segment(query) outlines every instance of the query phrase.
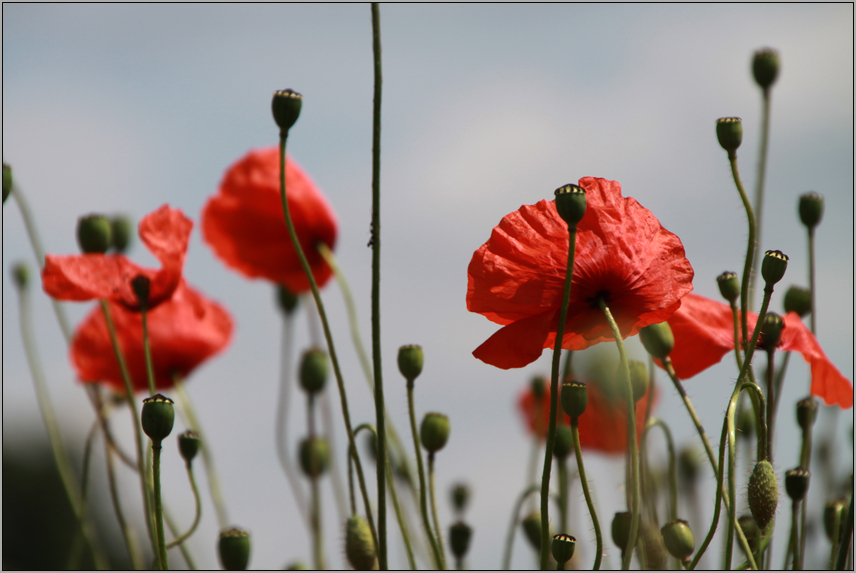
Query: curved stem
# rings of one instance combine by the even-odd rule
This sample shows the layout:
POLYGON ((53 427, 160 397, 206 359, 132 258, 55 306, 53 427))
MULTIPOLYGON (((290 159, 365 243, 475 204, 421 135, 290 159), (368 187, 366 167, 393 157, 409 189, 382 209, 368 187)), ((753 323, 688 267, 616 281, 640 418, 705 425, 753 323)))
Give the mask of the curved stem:
POLYGON ((514 535, 519 522, 519 514, 522 506, 528 496, 539 491, 540 486, 533 484, 526 489, 519 497, 514 509, 512 513, 512 517, 506 539, 504 557, 501 570, 509 570, 511 560, 514 535))
POLYGON ((189 462, 186 463, 186 469, 189 481, 193 492, 195 503, 195 517, 193 523, 186 533, 174 539, 169 543, 167 544, 166 549, 170 549, 182 543, 194 533, 201 519, 201 502, 199 493, 192 469, 192 464, 189 462))
POLYGON ((105 440, 105 452, 108 482, 108 486, 115 514, 133 566, 137 570, 143 569, 143 562, 136 542, 124 516, 124 512, 121 506, 121 497, 118 491, 113 456, 109 443, 105 440))
POLYGON ((643 448, 646 441, 648 431, 653 427, 658 426, 663 430, 666 439, 669 456, 670 494, 670 521, 677 520, 677 485, 676 458, 673 439, 670 430, 663 420, 652 418, 647 423, 643 431, 642 438, 643 448))
MULTIPOLYGON (((687 566, 687 570, 694 570, 712 540, 717 528, 720 515, 722 502, 727 496, 723 496, 724 480, 724 472, 717 471, 716 476, 717 480, 716 497, 714 508, 714 515, 708 533, 706 537, 689 566, 687 566)), ((727 437, 727 422, 724 422, 721 434, 719 453, 719 462, 718 467, 723 467, 725 458, 725 449, 727 437)), ((748 554, 747 555, 751 554, 751 550, 748 554)))
POLYGON ((595 507, 593 502, 585 472, 579 437, 578 424, 578 419, 572 419, 571 426, 577 465, 586 503, 592 520, 596 538, 596 553, 593 570, 599 570, 601 564, 603 553, 603 543, 601 530, 595 507))
POLYGON ((152 463, 153 473, 154 501, 154 505, 155 523, 157 532, 158 556, 159 564, 161 570, 169 570, 164 530, 162 505, 161 498, 160 461, 162 445, 160 440, 152 442, 153 459, 152 463))
POLYGON ((434 475, 434 468, 435 452, 429 452, 428 457, 428 472, 429 492, 432 516, 434 524, 435 534, 438 544, 441 558, 445 569, 446 560, 444 544, 442 536, 442 532, 438 516, 435 492, 434 475))
POLYGON ((747 324, 749 306, 748 293, 753 265, 753 260, 756 243, 756 223, 753 209, 744 189, 739 175, 737 163, 737 157, 735 152, 729 152, 729 160, 734 181, 746 211, 749 229, 748 231, 747 252, 745 260, 744 269, 741 285, 741 311, 742 341, 748 339, 748 322, 747 324))

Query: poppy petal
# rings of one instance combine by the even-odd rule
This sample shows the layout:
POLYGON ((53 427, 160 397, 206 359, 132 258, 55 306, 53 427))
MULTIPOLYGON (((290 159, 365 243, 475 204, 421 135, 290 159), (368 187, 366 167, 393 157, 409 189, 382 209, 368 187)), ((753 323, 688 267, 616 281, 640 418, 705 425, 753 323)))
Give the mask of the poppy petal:
POLYGON ((525 366, 535 361, 541 356, 545 341, 556 311, 548 312, 518 320, 502 328, 489 338, 473 352, 474 356, 486 363, 503 369, 518 368, 525 366))

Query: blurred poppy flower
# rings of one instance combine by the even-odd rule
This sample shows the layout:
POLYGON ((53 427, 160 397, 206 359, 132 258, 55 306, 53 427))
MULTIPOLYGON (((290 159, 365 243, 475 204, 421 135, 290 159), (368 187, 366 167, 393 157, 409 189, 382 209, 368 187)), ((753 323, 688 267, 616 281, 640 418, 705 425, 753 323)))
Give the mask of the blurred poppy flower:
POLYGON ((81 301, 104 299, 120 304, 128 310, 139 311, 140 305, 131 285, 131 280, 140 275, 150 278, 150 292, 147 309, 152 309, 170 298, 180 282, 186 252, 193 223, 179 210, 164 205, 140 220, 138 231, 141 240, 162 265, 160 270, 141 268, 121 254, 89 254, 62 256, 47 255, 42 273, 43 289, 49 296, 60 300, 81 301))
MULTIPOLYGON (((155 377, 156 388, 161 389, 173 387, 173 374, 178 372, 183 378, 205 360, 223 350, 230 342, 233 329, 232 319, 225 309, 186 284, 182 278, 172 298, 148 313, 147 325, 155 377)), ((101 382, 120 394, 125 392, 120 370, 115 357, 104 317, 100 308, 96 307, 76 329, 71 346, 71 360, 79 379, 88 382, 101 382)), ((120 305, 109 303, 120 346, 123 351, 134 388, 138 391, 148 391, 147 377, 142 337, 141 314, 127 311, 120 305)))
MULTIPOLYGON (((309 283, 288 233, 284 218, 280 193, 279 147, 251 151, 228 169, 220 185, 218 193, 208 200, 202 214, 202 228, 203 238, 225 264, 250 278, 265 278, 284 286, 293 293, 309 291, 309 283)), ((317 284, 322 287, 333 273, 316 249, 317 243, 323 243, 333 249, 337 234, 336 218, 330 206, 315 185, 299 166, 288 157, 286 164, 286 185, 288 205, 298 238, 307 258, 317 284)))
MULTIPOLYGON (((626 407, 616 388, 612 388, 608 383, 591 381, 586 383, 588 398, 586 410, 579 418, 580 447, 611 454, 624 453, 627 445, 627 424, 626 407)), ((536 397, 531 387, 527 387, 518 399, 518 408, 530 433, 538 436, 542 440, 546 439, 550 405, 550 388, 546 387, 540 399, 536 397)), ((650 393, 642 397, 636 404, 637 441, 641 441, 641 436, 645 423, 645 415, 650 393)), ((569 417, 565 415, 560 406, 558 424, 570 425, 569 417)))
MULTIPOLYGON (((732 311, 728 305, 691 293, 683 299, 682 306, 668 321, 675 338, 674 348, 670 356, 675 371, 679 378, 688 379, 720 361, 724 356, 734 350, 734 339, 732 311)), ((784 315, 784 326, 777 350, 799 352, 810 365, 812 378, 811 394, 823 399, 827 405, 838 405, 845 410, 853 406, 853 386, 828 359, 814 336, 795 312, 784 315)), ((750 312, 747 321, 750 334, 754 329, 759 315, 750 312)))
MULTIPOLYGON (((693 269, 686 258, 680 239, 662 227, 657 219, 634 199, 622 197, 619 183, 598 178, 586 177, 578 183, 587 191, 587 211, 578 225, 571 295, 562 348, 580 350, 614 338, 598 304, 598 297, 605 299, 624 337, 636 334, 642 327, 666 320, 680 306, 682 297, 692 290, 693 269)), ((554 201, 543 200, 534 205, 526 205, 503 218, 487 242, 474 253, 468 269, 467 309, 504 326, 472 353, 488 364, 505 369, 525 366, 538 358, 544 349, 554 346, 566 270, 568 249, 568 226, 558 215, 554 201)))

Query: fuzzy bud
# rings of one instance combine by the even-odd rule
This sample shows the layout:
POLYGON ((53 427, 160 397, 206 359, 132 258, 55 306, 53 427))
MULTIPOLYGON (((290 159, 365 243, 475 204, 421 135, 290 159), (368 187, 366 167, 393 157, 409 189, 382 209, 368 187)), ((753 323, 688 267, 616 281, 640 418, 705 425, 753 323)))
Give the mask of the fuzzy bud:
POLYGON ((375 563, 376 557, 376 547, 369 527, 366 521, 362 517, 354 516, 349 518, 346 525, 345 544, 346 554, 348 561, 354 570, 372 570, 375 563))
POLYGON ((541 514, 536 510, 525 517, 521 522, 524 533, 527 539, 536 550, 540 550, 541 544, 541 514))
POLYGON ((823 517, 824 525, 824 529, 828 539, 834 543, 836 530, 839 536, 839 542, 842 531, 842 525, 847 512, 847 499, 839 499, 827 503, 824 509, 823 517))
POLYGON ((778 492, 777 479, 771 464, 765 459, 756 464, 748 483, 748 502, 750 510, 759 528, 764 531, 772 520, 776 511, 778 500, 778 492))
POLYGON ((563 424, 557 426, 555 436, 553 451, 554 456, 560 459, 565 459, 574 449, 572 431, 569 426, 563 424))
POLYGON ((248 531, 235 528, 231 528, 221 531, 219 536, 218 551, 222 567, 226 570, 246 570, 249 562, 250 554, 250 540, 248 531))
POLYGON ((451 489, 451 495, 452 505, 459 514, 465 510, 470 498, 470 489, 465 483, 458 483, 451 489))

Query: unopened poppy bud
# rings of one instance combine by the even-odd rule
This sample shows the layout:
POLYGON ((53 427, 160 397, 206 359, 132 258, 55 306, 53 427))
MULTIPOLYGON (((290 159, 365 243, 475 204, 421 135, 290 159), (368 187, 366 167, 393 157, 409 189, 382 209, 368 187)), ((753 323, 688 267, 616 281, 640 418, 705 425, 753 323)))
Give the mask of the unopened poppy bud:
POLYGON ((767 250, 762 262, 761 272, 766 284, 765 290, 769 289, 772 293, 772 287, 783 278, 787 268, 789 259, 787 255, 777 250, 767 250))
POLYGON ((409 382, 415 380, 421 373, 424 363, 424 354, 421 346, 417 345, 406 345, 399 348, 398 357, 398 363, 399 369, 403 377, 409 382))
POLYGON ((375 562, 376 552, 375 544, 369 527, 366 521, 362 517, 354 516, 349 518, 346 525, 345 544, 346 554, 348 561, 354 570, 371 570, 375 562))
POLYGON ((716 132, 719 143, 729 154, 730 158, 741 145, 743 135, 742 120, 738 117, 724 117, 716 120, 716 132))
POLYGON ((758 528, 754 518, 750 515, 743 515, 738 518, 738 524, 743 532, 751 549, 754 551, 754 546, 758 531, 758 528))
POLYGON ((557 211, 560 217, 568 224, 569 228, 574 227, 579 223, 585 214, 587 203, 585 189, 577 185, 569 184, 556 189, 554 193, 557 211))
POLYGON ((307 393, 312 394, 322 391, 325 385, 328 374, 328 363, 326 353, 316 348, 312 348, 304 353, 302 359, 299 372, 300 385, 307 393))
POLYGON ((822 218, 824 210, 824 199, 823 195, 812 191, 801 195, 799 199, 799 215, 802 222, 808 229, 812 229, 819 224, 822 218))
POLYGON ((775 50, 770 48, 766 48, 755 51, 752 63, 752 70, 755 81, 764 91, 774 84, 778 76, 780 65, 779 53, 775 50))
POLYGON ((422 445, 429 453, 433 453, 442 449, 445 445, 449 437, 450 429, 449 419, 446 415, 438 413, 427 413, 423 419, 420 430, 420 436, 422 445))
POLYGON ((541 544, 541 519, 540 512, 536 511, 533 511, 522 520, 521 525, 525 535, 529 542, 536 550, 540 550, 541 544))
POLYGON ((644 556, 643 569, 648 570, 666 570, 669 555, 664 544, 662 535, 659 528, 654 523, 650 522, 640 521, 639 528, 639 540, 644 551, 644 556))
POLYGON ((275 121, 281 130, 281 134, 287 135, 288 131, 295 123, 299 117, 302 105, 302 95, 290 89, 274 91, 272 102, 272 110, 275 121))
POLYGON ((170 434, 173 427, 175 414, 172 400, 160 394, 157 394, 143 400, 143 406, 141 416, 141 424, 143 429, 146 434, 153 442, 158 443, 164 439, 170 434))
POLYGON ((739 434, 739 436, 747 440, 751 440, 755 432, 756 424, 755 413, 753 407, 743 405, 738 411, 736 417, 736 428, 739 434))
POLYGON ((470 489, 466 484, 458 483, 452 488, 451 493, 452 505, 458 513, 463 513, 468 503, 471 494, 470 489))
POLYGON ((277 297, 277 302, 281 310, 283 310, 286 315, 290 315, 296 308, 300 299, 285 287, 281 285, 277 285, 276 289, 277 297))
POLYGON ((680 483, 686 483, 691 489, 696 484, 699 474, 701 463, 699 452, 694 446, 687 446, 679 452, 678 461, 678 470, 682 479, 680 483))
POLYGON ((803 432, 805 432, 814 425, 817 416, 818 406, 817 400, 811 396, 809 396, 797 402, 796 413, 796 417, 799 425, 803 432))
POLYGON ((624 552, 628 545, 630 535, 631 523, 631 512, 617 512, 614 517, 611 527, 612 538, 614 543, 624 552))
POLYGON ((666 548, 672 556, 682 561, 688 559, 692 554, 694 550, 694 537, 687 521, 678 519, 669 523, 662 528, 661 531, 666 548))
POLYGON ((733 272, 727 271, 717 277, 717 282, 721 295, 732 304, 736 302, 740 295, 740 282, 737 274, 733 272))
POLYGON ((809 486, 810 472, 804 468, 798 467, 797 468, 787 471, 785 475, 785 485, 788 496, 794 501, 801 501, 804 497, 809 486))
POLYGON ((138 275, 131 280, 131 286, 140 304, 144 305, 148 303, 150 291, 151 282, 149 278, 143 275, 138 275))
POLYGON ((838 499, 827 503, 824 509, 823 519, 824 523, 824 529, 828 539, 832 542, 835 542, 836 525, 840 537, 842 533, 841 523, 842 524, 846 515, 846 500, 838 499))
POLYGON ((329 466, 329 461, 330 457, 329 446, 326 439, 319 437, 305 439, 300 443, 299 455, 301 467, 304 472, 308 477, 313 478, 319 477, 326 471, 329 466))
POLYGON ((449 535, 451 550, 456 559, 461 560, 467 554, 472 536, 472 528, 461 521, 450 526, 449 535))
POLYGON ((778 313, 770 312, 765 315, 761 328, 761 332, 764 342, 764 346, 768 351, 774 349, 780 342, 782 333, 785 327, 783 319, 778 313))
POLYGON ((647 352, 655 358, 664 359, 668 357, 674 347, 674 337, 671 328, 667 322, 653 324, 642 328, 640 332, 640 339, 647 352))
POLYGON ((748 483, 748 506, 760 530, 764 530, 774 517, 778 501, 778 488, 776 476, 771 464, 765 459, 756 464, 748 483))
POLYGON ((125 253, 132 237, 133 226, 130 219, 126 216, 122 215, 116 215, 111 220, 111 239, 113 249, 118 253, 125 253))
POLYGON ((784 308, 785 312, 796 312, 801 318, 810 313, 811 307, 811 291, 806 288, 793 285, 786 291, 784 299, 784 308))
POLYGON ((560 425, 556 427, 553 451, 554 456, 560 459, 564 459, 574 450, 572 432, 570 427, 565 425, 560 425))
POLYGON ((201 439, 198 433, 188 430, 178 436, 178 440, 179 450, 182 457, 188 464, 194 459, 198 452, 201 444, 201 439))
POLYGON ((17 288, 22 290, 27 287, 29 276, 29 270, 27 264, 23 262, 18 262, 13 265, 11 269, 12 277, 17 288))
POLYGON ((576 422, 584 412, 587 406, 587 397, 588 399, 586 384, 578 381, 571 381, 562 383, 561 401, 563 410, 571 419, 572 423, 576 422))
POLYGON ((637 361, 629 361, 630 380, 633 394, 634 403, 639 401, 647 392, 649 380, 646 366, 643 362, 637 361))
POLYGON ((93 214, 79 218, 77 228, 77 238, 80 248, 83 253, 105 253, 109 248, 111 244, 111 226, 109 220, 102 215, 93 214))
POLYGON ((13 183, 12 170, 10 166, 4 163, 2 165, 2 200, 4 204, 5 202, 11 192, 13 183))
POLYGON ((564 569, 564 564, 572 558, 574 554, 576 541, 575 537, 565 534, 558 534, 553 536, 552 540, 551 549, 552 555, 559 566, 559 569, 564 569))
POLYGON ((530 383, 531 390, 533 395, 536 400, 540 400, 544 396, 547 386, 547 380, 542 376, 534 376, 530 383))
POLYGON ((247 531, 236 528, 231 528, 219 532, 218 551, 221 564, 225 570, 246 570, 249 562, 250 554, 250 539, 247 531))

